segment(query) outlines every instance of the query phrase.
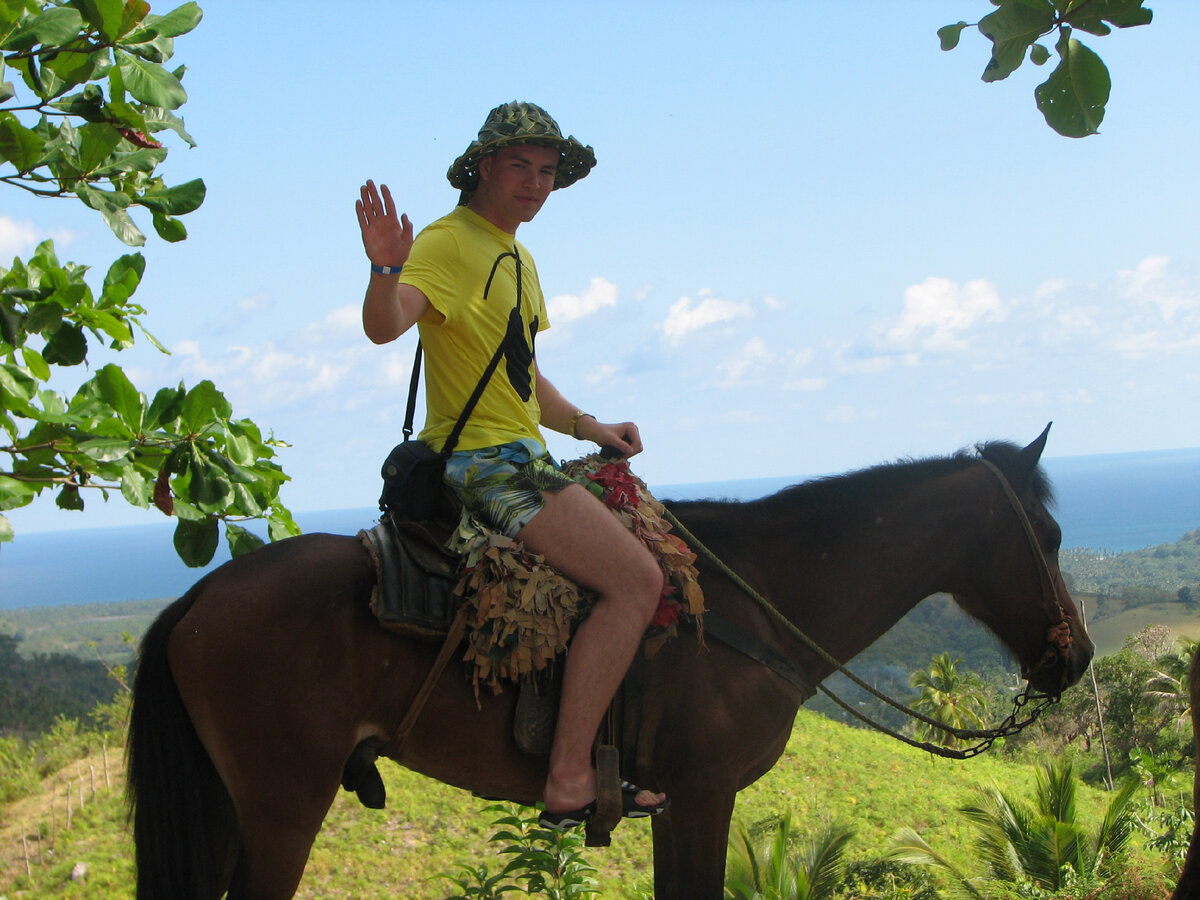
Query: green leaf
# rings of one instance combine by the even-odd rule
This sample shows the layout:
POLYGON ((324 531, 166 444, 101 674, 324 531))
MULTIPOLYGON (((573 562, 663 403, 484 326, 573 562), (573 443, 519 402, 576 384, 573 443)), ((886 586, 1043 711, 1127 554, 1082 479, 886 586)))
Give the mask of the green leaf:
POLYGON ((1065 13, 1063 20, 1070 26, 1098 36, 1107 35, 1111 30, 1108 23, 1123 28, 1149 24, 1152 20, 1153 14, 1151 10, 1141 7, 1144 0, 1090 0, 1085 4, 1079 4, 1065 13))
POLYGON ((14 409, 20 412, 28 409, 28 401, 32 399, 37 389, 36 381, 27 373, 17 366, 6 364, 0 364, 0 397, 5 408, 14 409))
POLYGON ((944 26, 936 31, 940 41, 941 50, 946 51, 954 49, 959 43, 962 31, 968 26, 968 23, 961 21, 954 24, 944 26))
POLYGON ((982 77, 985 82, 992 82, 1004 79, 1021 65, 1030 46, 1054 27, 1054 7, 1046 0, 1002 0, 1000 7, 979 22, 979 31, 993 42, 992 55, 982 77))
POLYGON ((34 169, 45 153, 45 143, 35 132, 23 126, 12 113, 0 110, 0 161, 9 160, 21 175, 34 169))
POLYGON ((158 429, 178 418, 182 405, 185 393, 182 387, 178 388, 161 388, 156 394, 144 419, 144 424, 147 429, 158 429))
POLYGON ((142 429, 144 413, 144 398, 128 378, 122 369, 114 364, 108 364, 99 370, 94 378, 100 394, 133 435, 139 434, 142 429))
POLYGON ((147 191, 138 197, 137 201, 151 210, 171 216, 187 214, 200 207, 205 199, 206 187, 202 179, 196 179, 173 187, 158 187, 147 191))
POLYGON ((106 437, 100 437, 82 441, 77 444, 77 449, 90 459, 102 463, 110 463, 128 458, 131 451, 131 443, 128 438, 106 437))
POLYGON ((268 533, 271 540, 276 541, 300 534, 301 530, 289 511, 282 506, 272 507, 268 520, 268 533))
POLYGON ((110 124, 88 123, 79 129, 80 140, 78 154, 80 168, 83 173, 89 173, 101 166, 113 152, 121 140, 120 132, 110 124))
POLYGON ((199 383, 186 393, 180 414, 184 431, 189 434, 196 434, 205 426, 212 423, 216 418, 228 418, 232 411, 230 405, 221 392, 217 390, 211 381, 206 380, 199 383))
POLYGON ((144 509, 149 507, 152 489, 151 482, 144 477, 142 473, 132 466, 128 466, 124 469, 121 480, 121 495, 130 504, 144 509))
POLYGON ((168 151, 164 148, 150 148, 140 147, 132 151, 119 150, 111 155, 103 166, 96 168, 92 173, 93 178, 105 178, 130 172, 143 172, 148 174, 153 172, 159 163, 165 160, 168 151))
POLYGON ((244 555, 263 546, 265 542, 261 538, 244 528, 226 521, 226 538, 232 558, 244 555))
POLYGON ((145 261, 140 252, 121 256, 111 264, 104 279, 99 307, 122 306, 133 294, 139 285, 145 269, 145 261))
POLYGON ((22 507, 30 503, 38 492, 39 485, 0 475, 0 509, 10 509, 22 507))
POLYGON ((5 41, 5 50, 28 50, 40 44, 47 47, 61 46, 76 38, 83 27, 83 18, 75 8, 65 7, 52 7, 31 18, 5 41))
POLYGON ((1100 57, 1084 45, 1070 37, 1068 28, 1056 46, 1061 61, 1048 80, 1034 89, 1037 105, 1048 125, 1058 133, 1068 137, 1084 137, 1095 133, 1103 119, 1111 87, 1111 81, 1106 67, 1100 57))
POLYGON ((105 41, 111 42, 120 37, 125 12, 123 0, 75 0, 76 5, 80 8, 86 19, 100 34, 105 41))
POLYGON ((65 366, 73 366, 85 361, 87 353, 87 340, 82 328, 73 323, 65 322, 48 340, 42 352, 45 360, 49 364, 65 366))
POLYGON ((48 365, 40 353, 33 349, 28 347, 21 347, 21 355, 26 367, 34 377, 41 381, 45 381, 49 379, 51 373, 48 365))
POLYGON ((203 14, 201 8, 194 2, 188 2, 161 16, 147 16, 145 26, 160 35, 171 37, 177 37, 193 30, 201 21, 203 14))
POLYGON ((142 246, 145 242, 145 237, 125 211, 132 201, 129 196, 121 192, 101 191, 86 183, 79 183, 76 194, 85 204, 99 212, 115 235, 124 243, 131 246, 142 246))
POLYGON ((173 217, 156 211, 152 216, 152 223, 156 232, 163 240, 174 243, 185 240, 187 236, 186 227, 181 221, 173 217))
POLYGON ((56 498, 56 506, 65 510, 84 511, 84 502, 80 490, 75 485, 64 485, 60 491, 56 498))
POLYGON ((212 560, 219 542, 219 531, 217 517, 208 516, 198 520, 179 519, 174 534, 173 542, 178 555, 190 567, 198 567, 206 565, 212 560))
POLYGON ((133 345, 133 333, 128 323, 123 319, 104 310, 81 308, 79 312, 81 321, 89 328, 98 333, 104 334, 112 338, 111 347, 118 350, 126 349, 133 345))
POLYGON ((1043 45, 1039 43, 1035 43, 1030 50, 1030 59, 1035 65, 1040 66, 1045 64, 1049 58, 1049 50, 1043 45))
POLYGON ((93 77, 96 70, 103 64, 106 54, 71 50, 61 52, 50 59, 43 57, 43 72, 50 71, 66 85, 77 85, 85 83, 93 77))
POLYGON ((14 530, 10 520, 6 517, 0 514, 0 542, 11 542, 14 537, 14 530))
POLYGON ((145 122, 149 131, 154 132, 165 130, 172 130, 191 147, 196 147, 196 142, 186 130, 182 119, 167 110, 159 108, 148 108, 145 112, 145 122))
POLYGON ((196 446, 192 445, 189 461, 189 488, 186 495, 188 500, 206 512, 222 512, 233 495, 232 485, 220 470, 201 455, 196 446))
POLYGON ((125 89, 138 101, 153 106, 176 109, 183 105, 187 99, 187 94, 176 76, 165 69, 159 64, 146 61, 126 53, 119 53, 119 68, 123 77, 125 89))

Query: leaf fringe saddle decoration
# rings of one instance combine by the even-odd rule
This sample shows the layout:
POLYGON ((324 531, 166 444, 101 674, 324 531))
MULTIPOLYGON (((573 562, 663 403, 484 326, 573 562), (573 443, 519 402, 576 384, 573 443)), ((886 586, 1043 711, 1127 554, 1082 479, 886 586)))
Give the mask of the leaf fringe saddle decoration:
MULTIPOLYGON (((461 574, 455 592, 469 609, 466 661, 472 664, 476 697, 484 685, 499 693, 505 682, 515 682, 548 668, 564 652, 574 627, 585 618, 596 597, 571 581, 515 540, 492 530, 465 513, 448 546, 462 557, 461 574)), ((705 605, 695 566, 695 556, 665 521, 663 505, 650 493, 643 481, 631 473, 626 460, 611 461, 597 453, 564 464, 564 471, 599 497, 626 528, 642 541, 663 569, 665 588, 649 631, 645 650, 650 654, 673 635, 682 616, 699 624, 705 605)))

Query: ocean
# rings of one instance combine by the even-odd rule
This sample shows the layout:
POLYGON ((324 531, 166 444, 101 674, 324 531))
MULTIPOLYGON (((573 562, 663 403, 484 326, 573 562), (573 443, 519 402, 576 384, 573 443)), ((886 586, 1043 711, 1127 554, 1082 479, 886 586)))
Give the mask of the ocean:
MULTIPOLYGON (((204 573, 229 557, 225 551, 206 569, 188 569, 175 555, 171 540, 173 524, 164 521, 142 526, 21 534, 11 543, 0 545, 0 611, 25 607, 172 598, 182 593, 204 573)), ((1200 448, 1046 459, 1042 462, 1054 486, 1057 502, 1055 514, 1064 532, 1064 546, 1118 552, 1173 542, 1200 525, 1200 448)), ((650 487, 662 499, 722 498, 744 500, 756 498, 805 479, 805 475, 792 478, 762 478, 650 487)), ((304 531, 353 534, 374 522, 376 511, 369 508, 296 514, 304 531)))

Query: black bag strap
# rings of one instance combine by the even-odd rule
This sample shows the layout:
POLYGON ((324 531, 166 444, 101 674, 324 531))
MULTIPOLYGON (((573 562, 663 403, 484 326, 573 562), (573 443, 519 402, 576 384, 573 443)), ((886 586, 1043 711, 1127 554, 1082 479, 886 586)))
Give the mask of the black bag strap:
MULTIPOLYGON (((440 454, 443 459, 448 459, 457 444, 462 431, 493 375, 504 353, 508 329, 482 374, 444 445, 440 454)), ((409 440, 413 432, 416 398, 419 381, 422 358, 422 345, 418 339, 410 383, 409 394, 403 430, 405 440, 409 440)), ((516 262, 516 304, 509 317, 520 315, 522 299, 522 265, 518 249, 514 246, 512 254, 516 262)), ((484 293, 485 298, 495 272, 495 264, 484 293)), ((496 260, 497 265, 503 256, 496 260)))

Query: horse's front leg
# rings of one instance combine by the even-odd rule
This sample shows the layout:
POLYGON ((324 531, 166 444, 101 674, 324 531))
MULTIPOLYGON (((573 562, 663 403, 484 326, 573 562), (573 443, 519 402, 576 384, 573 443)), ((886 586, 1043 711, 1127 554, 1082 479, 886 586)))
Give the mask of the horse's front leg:
POLYGON ((709 779, 690 773, 685 781, 664 783, 663 787, 671 801, 669 811, 653 819, 655 900, 722 900, 724 893, 724 876, 729 828, 736 796, 736 788, 730 780, 719 776, 709 779))

